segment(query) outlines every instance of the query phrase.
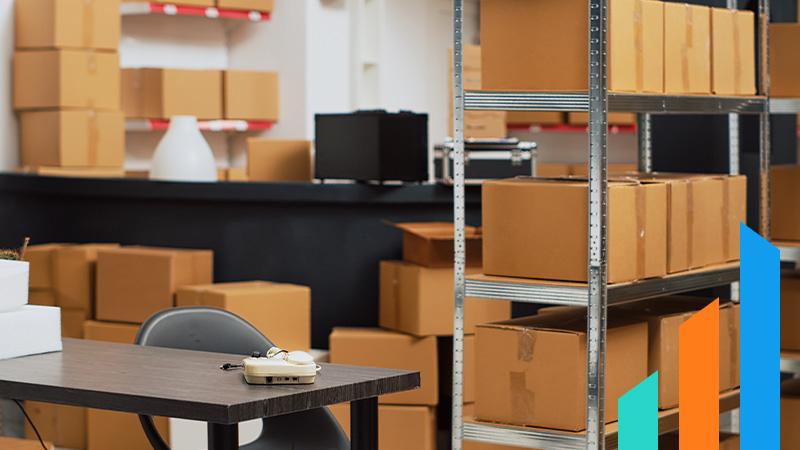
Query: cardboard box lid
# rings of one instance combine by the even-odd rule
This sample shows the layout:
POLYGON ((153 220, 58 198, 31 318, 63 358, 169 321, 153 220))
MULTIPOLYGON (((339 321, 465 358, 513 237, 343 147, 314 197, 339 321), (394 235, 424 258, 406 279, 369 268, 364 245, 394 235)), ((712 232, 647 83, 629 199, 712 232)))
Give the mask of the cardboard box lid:
MULTIPOLYGON (((423 222, 401 223, 395 223, 388 221, 384 221, 384 223, 409 233, 427 240, 454 240, 454 224, 446 222, 423 222)), ((465 225, 465 237, 468 239, 480 238, 482 229, 465 225)))

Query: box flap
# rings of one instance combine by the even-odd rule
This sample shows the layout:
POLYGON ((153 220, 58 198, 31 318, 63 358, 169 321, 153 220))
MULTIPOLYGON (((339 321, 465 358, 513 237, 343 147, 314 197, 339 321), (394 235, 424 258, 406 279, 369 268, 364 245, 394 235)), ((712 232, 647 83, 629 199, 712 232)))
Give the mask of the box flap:
MULTIPOLYGON (((402 223, 395 223, 388 221, 384 221, 384 223, 404 231, 429 240, 454 240, 454 227, 453 223, 441 222, 424 222, 402 223)), ((480 228, 465 226, 465 238, 472 238, 481 236, 480 228)))

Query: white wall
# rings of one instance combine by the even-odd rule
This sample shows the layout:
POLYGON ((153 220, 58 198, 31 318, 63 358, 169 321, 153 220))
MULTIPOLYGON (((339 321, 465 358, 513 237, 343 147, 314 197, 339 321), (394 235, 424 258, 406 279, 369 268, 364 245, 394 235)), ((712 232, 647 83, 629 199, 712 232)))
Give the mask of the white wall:
POLYGON ((0 0, 0 171, 10 171, 19 165, 18 136, 18 124, 12 109, 12 59, 14 43, 13 6, 14 0, 0 0))

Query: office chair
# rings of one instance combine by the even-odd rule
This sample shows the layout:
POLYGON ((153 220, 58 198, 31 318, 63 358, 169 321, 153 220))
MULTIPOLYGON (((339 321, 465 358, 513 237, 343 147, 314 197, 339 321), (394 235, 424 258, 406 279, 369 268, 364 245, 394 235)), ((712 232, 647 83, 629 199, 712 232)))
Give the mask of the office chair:
MULTIPOLYGON (((198 306, 167 309, 154 314, 144 322, 137 334, 134 344, 150 346, 234 354, 249 356, 255 349, 265 353, 274 344, 248 322, 232 313, 218 308, 198 306)), ((326 406, 296 413, 264 418, 260 436, 252 443, 242 446, 240 450, 350 450, 350 443, 343 430, 326 406)), ((171 450, 157 430, 151 416, 139 415, 140 421, 144 431, 154 450, 171 450)))

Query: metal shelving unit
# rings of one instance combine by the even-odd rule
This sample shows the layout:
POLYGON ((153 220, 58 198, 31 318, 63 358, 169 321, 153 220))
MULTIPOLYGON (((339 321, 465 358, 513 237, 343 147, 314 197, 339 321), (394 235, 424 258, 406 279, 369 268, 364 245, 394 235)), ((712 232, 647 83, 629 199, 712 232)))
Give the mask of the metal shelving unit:
MULTIPOLYGON (((453 450, 461 450, 462 438, 544 450, 600 449, 616 447, 615 424, 604 425, 604 370, 607 305, 727 284, 732 285, 732 298, 738 299, 738 263, 656 279, 617 285, 607 285, 606 237, 608 112, 637 112, 639 170, 652 172, 651 114, 729 114, 729 174, 739 175, 739 114, 760 114, 760 185, 759 194, 760 214, 759 233, 769 240, 769 120, 770 106, 768 74, 768 0, 758 0, 759 59, 757 65, 760 84, 757 97, 737 97, 650 95, 609 93, 607 89, 607 28, 608 0, 588 0, 589 16, 589 57, 588 92, 574 93, 500 92, 464 92, 462 57, 463 0, 453 0, 454 20, 454 88, 453 93, 455 165, 454 170, 455 274, 453 368, 453 450), (491 277, 465 277, 464 143, 463 110, 560 111, 589 111, 589 226, 588 283, 562 284, 491 277), (577 305, 587 307, 587 411, 586 432, 579 434, 463 421, 463 370, 464 300, 465 296, 562 305, 577 305)), ((728 8, 735 8, 735 1, 728 0, 728 8)), ((779 102, 776 108, 786 106, 779 102)))

